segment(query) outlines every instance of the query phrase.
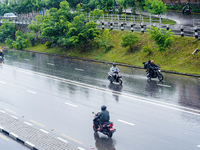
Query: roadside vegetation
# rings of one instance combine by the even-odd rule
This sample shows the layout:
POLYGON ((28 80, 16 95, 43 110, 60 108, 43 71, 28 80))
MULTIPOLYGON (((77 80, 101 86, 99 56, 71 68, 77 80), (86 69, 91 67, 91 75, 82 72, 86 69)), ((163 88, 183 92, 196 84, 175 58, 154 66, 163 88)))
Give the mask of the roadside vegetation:
MULTIPOLYGON (((69 6, 73 4, 66 1, 61 1, 59 6, 55 5, 58 8, 50 7, 54 1, 48 0, 44 2, 52 2, 44 16, 40 15, 36 16, 36 21, 33 21, 28 27, 30 31, 25 33, 16 30, 13 23, 3 19, 3 23, 0 27, 0 33, 1 37, 0 39, 4 46, 6 44, 9 48, 16 49, 20 49, 59 54, 76 57, 108 61, 112 62, 123 63, 136 66, 143 66, 142 62, 152 59, 159 65, 161 66, 163 70, 174 71, 185 73, 200 74, 200 61, 199 63, 200 53, 192 55, 193 50, 199 47, 199 41, 193 41, 196 39, 189 37, 184 37, 174 36, 172 32, 154 27, 148 30, 148 33, 133 32, 129 31, 103 30, 96 28, 98 24, 92 21, 87 20, 84 14, 80 8, 82 8, 81 4, 76 4, 76 12, 71 12, 69 6)), ((166 10, 166 5, 165 5, 159 1, 146 0, 144 3, 138 2, 137 5, 146 9, 152 14, 163 14, 166 10)), ((102 9, 95 9, 91 12, 96 20, 105 12, 112 9, 113 3, 110 1, 102 1, 98 1, 98 6, 102 9)), ((131 4, 129 3, 125 4, 120 1, 120 7, 126 8, 131 4)), ((129 2, 125 0, 123 1, 129 2)))

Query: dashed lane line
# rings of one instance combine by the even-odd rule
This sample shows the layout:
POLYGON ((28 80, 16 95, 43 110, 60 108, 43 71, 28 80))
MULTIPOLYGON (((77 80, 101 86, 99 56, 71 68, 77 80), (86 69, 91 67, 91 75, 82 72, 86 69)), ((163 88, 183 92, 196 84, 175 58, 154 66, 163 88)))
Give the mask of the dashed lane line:
POLYGON ((75 68, 75 70, 79 71, 83 71, 81 72, 85 71, 83 69, 75 68))
POLYGON ((0 81, 1 84, 8 84, 6 82, 0 81))
POLYGON ((8 141, 10 140, 4 136, 0 134, 0 137, 5 140, 8 141))
POLYGON ((160 84, 156 84, 159 86, 167 87, 171 87, 172 86, 160 84))
POLYGON ((6 108, 3 109, 13 114, 17 115, 17 113, 13 111, 6 108))
POLYGON ((135 124, 125 121, 118 119, 117 121, 127 124, 133 126, 135 126, 135 124))
POLYGON ((38 125, 42 127, 44 127, 46 126, 33 120, 30 120, 30 122, 31 122, 38 125))
POLYGON ((78 106, 65 102, 65 104, 73 107, 78 107, 78 106))
POLYGON ((36 94, 36 92, 29 90, 26 91, 33 94, 36 94))
POLYGON ((50 63, 46 63, 49 65, 54 66, 54 64, 50 63))
POLYGON ((79 144, 83 144, 83 143, 75 139, 64 134, 62 134, 60 135, 71 140, 79 144))

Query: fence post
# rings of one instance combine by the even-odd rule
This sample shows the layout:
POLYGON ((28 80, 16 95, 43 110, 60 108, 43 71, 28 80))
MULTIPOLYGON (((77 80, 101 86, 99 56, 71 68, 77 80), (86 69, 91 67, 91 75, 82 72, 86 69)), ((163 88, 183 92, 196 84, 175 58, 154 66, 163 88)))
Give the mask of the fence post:
POLYGON ((141 26, 141 32, 144 33, 144 26, 142 21, 141 26))
POLYGON ((131 31, 133 32, 134 31, 133 26, 135 25, 131 24, 131 31))
POLYGON ((166 30, 169 30, 169 26, 168 24, 166 30))
POLYGON ((196 25, 195 30, 195 38, 198 39, 198 29, 196 25))
POLYGON ((121 23, 121 31, 125 30, 124 29, 124 26, 123 25, 125 24, 121 23))
POLYGON ((150 14, 150 16, 150 27, 152 23, 151 16, 150 14))
POLYGON ((161 14, 159 18, 160 26, 161 24, 161 14))
POLYGON ((113 23, 111 21, 110 25, 110 29, 113 30, 113 23))
POLYGON ((102 29, 104 29, 104 22, 102 22, 102 29))
POLYGON ((184 37, 184 30, 182 25, 181 28, 181 37, 184 37))

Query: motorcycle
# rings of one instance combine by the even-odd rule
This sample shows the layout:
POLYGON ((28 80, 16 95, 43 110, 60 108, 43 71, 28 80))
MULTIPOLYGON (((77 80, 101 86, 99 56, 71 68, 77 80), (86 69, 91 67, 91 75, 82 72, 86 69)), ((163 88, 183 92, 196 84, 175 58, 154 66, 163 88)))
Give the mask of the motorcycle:
POLYGON ((106 135, 110 138, 111 138, 113 134, 113 133, 117 130, 113 128, 113 122, 108 121, 110 122, 104 122, 102 125, 102 129, 100 130, 96 129, 95 125, 95 121, 98 121, 94 119, 97 117, 95 116, 98 116, 100 112, 99 111, 96 115, 93 111, 93 114, 95 114, 93 121, 93 129, 96 134, 98 131, 106 135))
POLYGON ((151 79, 152 78, 157 78, 158 76, 159 81, 162 81, 163 79, 163 74, 162 76, 160 68, 155 68, 157 69, 153 70, 153 74, 152 76, 148 70, 147 73, 147 77, 150 81, 151 79))
POLYGON ((110 82, 111 83, 115 82, 120 84, 121 86, 123 82, 122 79, 122 75, 118 72, 114 72, 116 73, 116 77, 114 78, 112 74, 109 72, 108 75, 108 79, 110 82))

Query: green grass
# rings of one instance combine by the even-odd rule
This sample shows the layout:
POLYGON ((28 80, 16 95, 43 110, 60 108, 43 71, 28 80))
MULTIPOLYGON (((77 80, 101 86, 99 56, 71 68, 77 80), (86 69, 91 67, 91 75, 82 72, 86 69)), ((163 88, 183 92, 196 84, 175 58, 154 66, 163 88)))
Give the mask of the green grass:
POLYGON ((156 64, 160 65, 162 70, 173 71, 184 73, 196 74, 200 75, 200 52, 194 55, 190 54, 197 48, 200 48, 200 41, 193 42, 195 39, 191 37, 184 37, 176 36, 173 44, 170 48, 166 50, 166 54, 158 51, 158 47, 155 42, 151 39, 149 33, 144 33, 136 32, 140 39, 140 40, 135 47, 133 52, 131 54, 129 47, 125 48, 121 47, 121 36, 129 31, 123 31, 113 30, 111 32, 113 39, 114 48, 107 52, 104 52, 103 49, 99 48, 90 47, 86 50, 82 50, 80 47, 71 49, 67 49, 58 47, 55 47, 48 49, 42 44, 32 47, 25 48, 25 50, 29 50, 41 52, 61 54, 64 55, 76 57, 90 59, 102 60, 112 62, 122 63, 137 66, 143 67, 142 62, 146 62, 150 59, 155 61, 156 64), (141 47, 149 45, 153 50, 152 54, 148 56, 148 52, 143 52, 141 47))

